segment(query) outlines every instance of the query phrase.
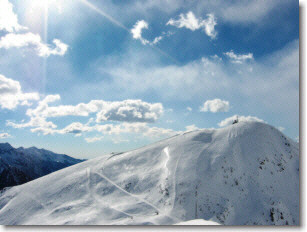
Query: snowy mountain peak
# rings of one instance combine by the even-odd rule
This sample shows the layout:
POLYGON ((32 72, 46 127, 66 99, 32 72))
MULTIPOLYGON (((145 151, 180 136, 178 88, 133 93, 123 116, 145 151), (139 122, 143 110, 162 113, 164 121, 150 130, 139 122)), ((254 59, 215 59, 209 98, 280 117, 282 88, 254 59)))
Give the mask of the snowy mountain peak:
POLYGON ((202 219, 226 225, 251 225, 255 224, 266 225, 297 225, 299 221, 299 155, 298 144, 289 139, 278 130, 266 124, 257 122, 240 122, 225 128, 217 129, 207 129, 189 132, 128 152, 104 156, 69 167, 28 183, 11 189, 2 194, 0 198, 0 223, 8 225, 15 224, 134 224, 173 224, 196 219, 202 219))

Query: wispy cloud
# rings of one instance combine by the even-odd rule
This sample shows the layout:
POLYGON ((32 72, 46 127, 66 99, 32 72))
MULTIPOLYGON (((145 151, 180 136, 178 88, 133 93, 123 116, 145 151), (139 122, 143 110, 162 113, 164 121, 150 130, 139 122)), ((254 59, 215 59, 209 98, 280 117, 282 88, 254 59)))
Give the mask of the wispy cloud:
POLYGON ((267 0, 265 1, 245 1, 231 2, 225 5, 223 0, 219 2, 220 7, 219 11, 221 16, 223 20, 234 24, 245 24, 256 23, 263 19, 268 13, 276 7, 282 8, 286 4, 292 1, 284 0, 278 0, 280 1, 272 0, 267 0), (225 6, 223 7, 221 5, 225 6))
POLYGON ((122 96, 128 96, 131 94, 135 94, 139 95, 151 93, 160 97, 161 102, 166 101, 187 102, 196 98, 211 99, 218 94, 220 98, 231 102, 234 110, 237 110, 239 99, 246 99, 240 105, 240 109, 255 114, 255 108, 259 107, 261 112, 267 111, 272 112, 280 112, 278 115, 281 123, 288 127, 287 121, 294 120, 298 117, 298 79, 299 61, 298 63, 299 44, 296 39, 283 48, 265 57, 257 59, 253 62, 245 62, 240 65, 233 65, 230 59, 218 60, 208 57, 192 61, 182 65, 165 65, 159 64, 159 59, 150 53, 136 55, 135 50, 126 56, 124 60, 117 56, 112 58, 117 62, 101 62, 97 68, 101 74, 106 74, 112 77, 112 83, 108 84, 107 89, 111 89, 111 91, 121 91, 122 96), (150 61, 154 65, 147 65, 150 61))
POLYGON ((118 144, 130 142, 129 141, 128 139, 117 138, 113 138, 112 141, 114 144, 118 144))
POLYGON ((99 136, 97 137, 89 137, 85 138, 85 139, 87 143, 92 143, 100 141, 104 138, 103 136, 99 136))
POLYGON ((163 36, 157 36, 159 37, 155 37, 152 43, 152 44, 156 44, 160 42, 163 38, 163 36))
POLYGON ((242 64, 244 61, 249 60, 253 60, 253 55, 252 53, 244 54, 235 54, 232 50, 228 52, 223 53, 230 58, 231 62, 236 63, 242 64))
POLYGON ((192 11, 191 13, 191 11, 186 14, 181 14, 179 15, 179 19, 170 19, 167 23, 166 25, 169 25, 174 26, 178 28, 185 28, 189 29, 193 31, 201 29, 203 29, 206 34, 212 39, 214 39, 217 35, 217 31, 216 33, 215 26, 217 25, 217 21, 214 15, 215 14, 207 14, 207 19, 197 18, 196 17, 192 11))

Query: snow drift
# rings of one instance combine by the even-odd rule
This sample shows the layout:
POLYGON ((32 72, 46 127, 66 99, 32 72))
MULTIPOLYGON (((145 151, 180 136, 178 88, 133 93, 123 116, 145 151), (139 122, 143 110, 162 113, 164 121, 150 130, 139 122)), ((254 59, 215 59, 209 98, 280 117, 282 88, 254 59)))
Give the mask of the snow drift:
POLYGON ((196 219, 202 219, 225 225, 299 225, 299 151, 298 144, 285 136, 278 130, 266 124, 258 122, 240 122, 226 128, 194 131, 181 134, 142 148, 128 152, 110 155, 86 161, 53 173, 20 186, 13 187, 0 195, 0 224, 9 225, 43 225, 47 224, 54 225, 74 224, 83 225, 91 224, 108 225, 159 224, 157 225, 173 224, 196 219))

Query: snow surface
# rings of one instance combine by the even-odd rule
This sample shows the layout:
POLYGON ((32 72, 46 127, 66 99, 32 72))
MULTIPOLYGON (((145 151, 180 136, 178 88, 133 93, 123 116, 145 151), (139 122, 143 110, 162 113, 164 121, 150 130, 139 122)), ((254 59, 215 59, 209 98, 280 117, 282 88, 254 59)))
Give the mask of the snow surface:
POLYGON ((221 225, 215 222, 209 221, 208 221, 201 219, 196 219, 194 220, 186 221, 175 224, 173 225, 221 225))
POLYGON ((63 225, 67 224, 76 225, 168 225, 196 219, 201 219, 225 225, 299 225, 299 153, 298 144, 285 136, 278 130, 266 124, 258 122, 240 122, 225 128, 187 132, 139 149, 128 152, 108 155, 80 163, 19 186, 6 190, 0 197, 0 224, 9 225, 63 225))

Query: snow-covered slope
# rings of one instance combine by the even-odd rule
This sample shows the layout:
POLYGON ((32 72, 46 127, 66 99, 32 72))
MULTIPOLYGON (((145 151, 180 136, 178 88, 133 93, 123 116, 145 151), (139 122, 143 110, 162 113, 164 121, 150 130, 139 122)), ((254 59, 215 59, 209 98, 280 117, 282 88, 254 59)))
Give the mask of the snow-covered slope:
POLYGON ((25 224, 173 224, 196 219, 202 219, 228 225, 251 225, 255 224, 268 225, 299 224, 299 155, 298 144, 287 138, 278 130, 266 124, 255 122, 240 122, 226 128, 188 132, 130 152, 105 156, 84 162, 64 169, 22 185, 14 187, 4 192, 0 198, 0 224, 10 225, 25 224))
POLYGON ((181 222, 173 225, 188 225, 186 226, 195 225, 207 225, 212 226, 221 225, 215 222, 209 221, 208 221, 201 219, 196 219, 192 220, 181 222))
POLYGON ((12 147, 9 143, 0 143, 0 190, 6 187, 8 187, 22 184, 60 169, 73 165, 84 160, 75 159, 66 155, 57 154, 50 151, 33 147, 26 149, 22 147, 16 149, 12 147))

